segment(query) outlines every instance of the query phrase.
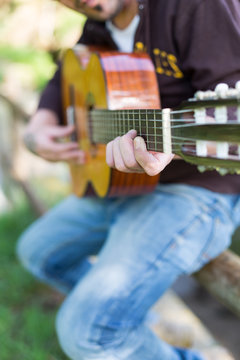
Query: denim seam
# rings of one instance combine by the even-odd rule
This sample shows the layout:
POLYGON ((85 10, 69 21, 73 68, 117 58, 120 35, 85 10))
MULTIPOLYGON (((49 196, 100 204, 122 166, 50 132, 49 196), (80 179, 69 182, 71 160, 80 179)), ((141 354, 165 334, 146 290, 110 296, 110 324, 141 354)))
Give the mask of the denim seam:
MULTIPOLYGON (((197 257, 191 262, 191 264, 184 265, 184 267, 179 266, 176 262, 171 261, 171 259, 168 253, 170 249, 171 252, 171 248, 177 246, 178 239, 177 241, 177 239, 180 235, 182 238, 186 237, 186 232, 188 231, 189 232, 190 231, 189 224, 188 224, 177 233, 173 236, 172 240, 166 246, 162 252, 158 256, 156 259, 156 263, 160 262, 160 260, 163 260, 168 261, 182 272, 184 273, 188 273, 192 268, 195 263, 199 263, 199 262, 202 257, 203 253, 204 253, 206 248, 210 247, 209 241, 205 240, 204 245, 204 246, 200 252, 199 252, 197 257), (168 255, 162 257, 163 254, 168 255)), ((195 215, 195 216, 191 221, 191 228, 198 222, 200 223, 202 218, 201 213, 199 213, 195 215)), ((213 238, 212 237, 213 229, 213 225, 211 231, 211 232, 208 238, 209 239, 213 238)))

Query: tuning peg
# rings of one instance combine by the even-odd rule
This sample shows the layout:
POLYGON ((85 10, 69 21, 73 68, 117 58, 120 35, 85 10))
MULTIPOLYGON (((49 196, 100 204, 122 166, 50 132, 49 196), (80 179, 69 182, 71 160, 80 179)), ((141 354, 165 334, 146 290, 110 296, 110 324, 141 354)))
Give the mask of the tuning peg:
POLYGON ((227 97, 228 96, 229 86, 227 84, 223 83, 219 83, 215 88, 215 92, 218 98, 222 99, 227 97))
POLYGON ((194 99, 201 100, 211 100, 216 99, 216 95, 215 91, 208 90, 206 91, 197 91, 194 96, 196 98, 194 99))
POLYGON ((194 97, 198 100, 204 100, 204 91, 199 91, 201 90, 197 91, 194 95, 194 97))

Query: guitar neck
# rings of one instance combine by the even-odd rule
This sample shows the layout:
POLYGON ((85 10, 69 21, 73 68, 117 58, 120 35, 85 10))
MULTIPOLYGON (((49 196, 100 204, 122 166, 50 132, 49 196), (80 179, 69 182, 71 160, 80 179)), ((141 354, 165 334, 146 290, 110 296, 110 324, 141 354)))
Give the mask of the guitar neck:
POLYGON ((155 151, 166 152, 166 143, 172 141, 170 130, 171 130, 170 117, 170 110, 167 116, 165 116, 165 123, 164 120, 164 111, 152 109, 141 110, 130 109, 132 110, 93 110, 90 112, 89 121, 91 136, 93 142, 106 144, 118 136, 122 136, 131 129, 135 129, 140 137, 141 135, 146 141, 148 150, 155 151), (165 144, 163 142, 164 134, 166 139, 165 144), (165 125, 165 135, 164 132, 164 123, 165 125))
MULTIPOLYGON (((239 151, 235 154, 229 154, 229 145, 240 143, 239 135, 240 123, 233 121, 226 123, 215 122, 209 123, 201 123, 201 117, 206 115, 205 110, 200 110, 198 115, 191 110, 185 109, 170 111, 170 109, 154 109, 138 110, 132 109, 130 110, 92 110, 89 114, 89 127, 92 143, 99 144, 97 143, 106 144, 118 136, 122 136, 131 129, 135 129, 138 135, 144 138, 148 150, 167 153, 173 153, 180 156, 190 162, 201 165, 208 165, 213 163, 220 167, 228 165, 232 168, 240 167, 239 156, 239 151), (212 157, 208 152, 207 143, 211 143, 215 142, 216 152, 216 156, 212 157), (196 114, 200 118, 195 121, 196 114)), ((235 148, 239 149, 239 145, 235 148)))

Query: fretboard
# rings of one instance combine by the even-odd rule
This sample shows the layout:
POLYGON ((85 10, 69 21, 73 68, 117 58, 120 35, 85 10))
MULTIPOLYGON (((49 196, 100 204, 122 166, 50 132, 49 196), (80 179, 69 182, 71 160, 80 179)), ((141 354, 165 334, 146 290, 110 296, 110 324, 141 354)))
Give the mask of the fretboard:
POLYGON ((140 137, 141 136, 145 139, 148 149, 154 151, 163 151, 163 146, 162 111, 158 109, 158 110, 147 109, 145 110, 92 110, 90 113, 90 120, 93 143, 101 143, 106 144, 118 136, 122 136, 131 129, 135 129, 140 137))

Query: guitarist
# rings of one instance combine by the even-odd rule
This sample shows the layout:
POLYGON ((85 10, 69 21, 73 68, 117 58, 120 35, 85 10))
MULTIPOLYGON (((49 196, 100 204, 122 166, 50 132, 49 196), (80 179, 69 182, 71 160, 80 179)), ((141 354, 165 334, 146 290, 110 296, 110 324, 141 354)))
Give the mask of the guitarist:
MULTIPOLYGON (((238 175, 219 176, 214 170, 200 174, 195 167, 180 160, 172 160, 173 155, 147 152, 143 139, 133 129, 123 136, 115 139, 108 144, 106 158, 109 166, 124 172, 145 172, 153 176, 161 171, 161 181, 153 194, 127 198, 102 199, 69 197, 26 230, 19 241, 18 254, 24 266, 40 279, 67 295, 57 317, 57 331, 60 343, 65 353, 73 360, 101 359, 108 360, 202 360, 212 359, 225 360, 234 359, 231 355, 216 348, 202 350, 177 348, 164 343, 150 331, 144 320, 148 310, 181 274, 190 274, 199 269, 229 246, 233 231, 240 222, 240 180, 238 175), (98 254, 98 261, 92 265, 88 256, 98 254)), ((217 83, 224 82, 233 87, 240 78, 240 0, 74 0, 62 0, 64 4, 88 16, 80 41, 81 44, 105 46, 125 52, 146 51, 153 60, 161 93, 162 107, 174 107, 190 97, 198 90, 214 89, 217 83)), ((27 147, 39 156, 50 161, 64 161, 84 164, 85 155, 74 142, 62 143, 57 140, 74 132, 73 126, 63 126, 61 102, 60 68, 42 94, 38 109, 27 127, 24 139, 27 147)))

